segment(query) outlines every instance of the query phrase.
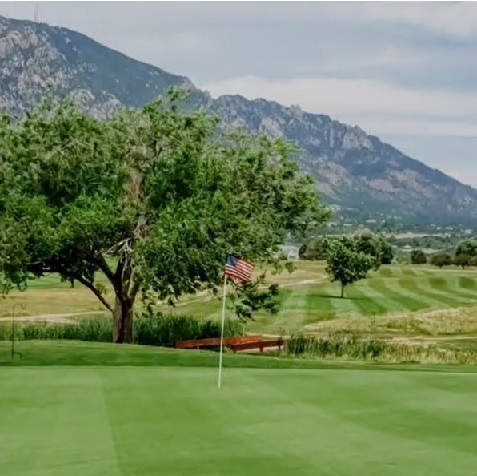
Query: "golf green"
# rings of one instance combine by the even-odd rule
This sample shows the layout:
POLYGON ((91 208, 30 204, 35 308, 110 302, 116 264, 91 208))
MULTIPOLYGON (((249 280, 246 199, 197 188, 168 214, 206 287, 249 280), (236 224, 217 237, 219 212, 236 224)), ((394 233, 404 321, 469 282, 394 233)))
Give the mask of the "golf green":
POLYGON ((9 476, 206 475, 343 475, 468 476, 477 474, 477 373, 382 370, 319 369, 315 370, 225 368, 224 385, 220 392, 216 387, 216 369, 209 367, 25 367, 1 369, 1 439, 0 466, 2 473, 9 476))

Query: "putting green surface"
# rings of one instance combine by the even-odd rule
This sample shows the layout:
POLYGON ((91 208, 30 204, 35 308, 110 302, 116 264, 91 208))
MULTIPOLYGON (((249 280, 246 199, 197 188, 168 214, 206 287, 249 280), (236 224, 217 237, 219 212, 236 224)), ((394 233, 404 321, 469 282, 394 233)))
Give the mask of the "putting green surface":
POLYGON ((223 387, 219 392, 216 387, 216 369, 199 367, 172 367, 26 366, 1 369, 1 439, 0 466, 2 474, 12 476, 247 475, 363 475, 475 476, 477 471, 477 377, 475 373, 345 369, 225 369, 223 387))

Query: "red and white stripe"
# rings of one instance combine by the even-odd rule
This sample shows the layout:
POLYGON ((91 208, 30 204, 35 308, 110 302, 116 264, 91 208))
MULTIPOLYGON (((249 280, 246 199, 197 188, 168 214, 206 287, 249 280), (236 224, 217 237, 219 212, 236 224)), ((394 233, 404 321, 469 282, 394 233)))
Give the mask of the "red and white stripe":
POLYGON ((244 282, 247 282, 251 280, 253 269, 254 271, 254 266, 244 260, 236 258, 236 261, 234 266, 227 263, 225 267, 225 275, 233 279, 237 279, 244 282))

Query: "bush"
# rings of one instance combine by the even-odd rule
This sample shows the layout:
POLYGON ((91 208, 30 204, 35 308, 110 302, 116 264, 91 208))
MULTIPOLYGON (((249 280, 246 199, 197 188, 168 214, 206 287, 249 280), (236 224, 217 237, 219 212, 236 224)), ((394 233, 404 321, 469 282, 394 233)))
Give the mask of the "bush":
POLYGON ((392 343, 373 338, 362 338, 356 334, 338 335, 332 335, 320 338, 296 334, 286 341, 284 349, 286 355, 298 357, 342 358, 352 360, 369 360, 382 362, 417 363, 430 363, 477 364, 477 348, 441 348, 436 345, 411 345, 392 343))
POLYGON ((469 255, 461 254, 456 256, 454 259, 454 264, 463 268, 464 269, 467 267, 471 266, 472 259, 469 255))
MULTIPOLYGON (((134 322, 133 334, 135 343, 143 345, 173 346, 176 341, 206 338, 220 337, 221 325, 219 321, 208 319, 198 319, 185 315, 169 315, 158 314, 148 317, 138 317, 134 322)), ((17 323, 15 333, 15 340, 72 340, 102 342, 112 342, 112 323, 110 318, 99 317, 85 318, 67 323, 35 322, 17 323)), ((237 320, 226 320, 224 332, 225 336, 240 336, 245 334, 245 326, 237 320)), ((0 328, 0 340, 11 340, 11 323, 1 323, 0 328)))
POLYGON ((438 255, 435 255, 431 257, 430 263, 435 266, 441 268, 444 266, 448 266, 452 264, 452 258, 450 255, 446 254, 442 254, 438 255))
POLYGON ((308 242, 302 245, 299 250, 299 255, 300 259, 307 260, 326 260, 328 248, 327 247, 327 240, 320 237, 315 237, 308 242))
MULTIPOLYGON (((37 322, 16 323, 15 332, 15 340, 73 340, 103 342, 112 342, 112 323, 110 319, 99 317, 84 318, 67 323, 54 323, 45 321, 37 322)), ((11 340, 11 323, 2 323, 0 326, 0 340, 11 340)))
MULTIPOLYGON (((198 319, 185 315, 165 315, 158 314, 150 316, 137 318, 134 323, 134 342, 138 344, 162 346, 171 347, 177 341, 219 337, 221 333, 221 325, 220 321, 208 319, 198 319)), ((245 327, 239 320, 226 320, 225 324, 224 333, 225 337, 240 336, 245 334, 245 327)))
POLYGON ((411 251, 411 263, 414 264, 426 264, 427 262, 427 258, 425 254, 422 250, 418 250, 416 249, 411 251))
POLYGON ((318 338, 311 336, 305 336, 300 333, 292 335, 286 342, 285 347, 285 353, 295 356, 304 355, 309 355, 317 357, 349 358, 352 359, 375 359, 385 350, 386 344, 382 341, 375 339, 359 339, 355 334, 341 335, 332 335, 326 338, 318 338))

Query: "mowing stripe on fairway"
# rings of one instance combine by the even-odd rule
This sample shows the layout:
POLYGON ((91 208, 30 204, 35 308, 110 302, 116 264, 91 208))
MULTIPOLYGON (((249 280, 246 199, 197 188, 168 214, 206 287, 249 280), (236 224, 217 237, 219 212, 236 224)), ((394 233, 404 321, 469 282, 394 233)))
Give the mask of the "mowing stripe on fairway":
POLYGON ((390 294, 388 289, 385 289, 381 286, 379 286, 377 281, 371 281, 367 282, 364 282, 361 286, 357 287, 362 293, 370 299, 372 303, 379 304, 382 309, 381 314, 386 314, 394 312, 407 311, 408 309, 406 305, 402 301, 402 296, 397 296, 390 294))
POLYGON ((446 294, 455 295, 468 300, 473 301, 477 300, 475 294, 470 291, 460 288, 457 281, 455 277, 449 278, 451 277, 433 277, 429 279, 429 284, 433 291, 446 294))
POLYGON ((431 295, 435 295, 438 300, 438 296, 449 299, 449 305, 452 307, 457 307, 461 304, 471 304, 477 302, 476 296, 469 292, 461 290, 457 285, 455 279, 450 280, 437 278, 434 277, 429 279, 427 283, 430 287, 427 286, 423 289, 421 284, 417 282, 416 287, 431 295))
POLYGON ((461 301, 452 297, 451 295, 434 292, 424 284, 426 283, 421 280, 416 280, 412 282, 405 279, 400 279, 398 282, 398 286, 402 289, 409 295, 414 295, 424 303, 423 308, 434 308, 454 306, 461 301), (423 286, 419 285, 419 281, 423 283, 423 286))
POLYGON ((422 302, 414 298, 403 292, 399 292, 394 289, 395 284, 393 279, 393 281, 388 287, 387 283, 379 281, 380 282, 370 281, 369 285, 376 291, 383 293, 389 300, 394 302, 394 309, 398 312, 414 311, 422 309, 422 302))

